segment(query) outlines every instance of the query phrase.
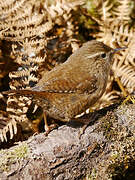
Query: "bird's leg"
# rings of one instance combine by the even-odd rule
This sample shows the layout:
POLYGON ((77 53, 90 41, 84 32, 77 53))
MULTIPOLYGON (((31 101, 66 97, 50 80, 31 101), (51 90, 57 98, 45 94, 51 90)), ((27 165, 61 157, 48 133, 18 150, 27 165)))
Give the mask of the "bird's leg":
POLYGON ((46 113, 44 111, 43 115, 44 119, 44 124, 45 122, 44 128, 46 132, 49 130, 49 126, 48 126, 46 113))
POLYGON ((125 98, 126 98, 123 102, 124 105, 127 101, 131 100, 130 101, 134 104, 135 103, 135 99, 132 97, 130 97, 132 96, 128 94, 122 84, 119 78, 117 78, 119 77, 115 78, 115 80, 120 88, 125 98))
POLYGON ((121 82, 119 78, 117 78, 119 77, 115 78, 115 80, 120 88, 125 98, 126 97, 127 97, 128 94, 127 93, 121 82))
POLYGON ((49 125, 48 126, 47 120, 47 116, 45 112, 43 113, 44 117, 44 119, 45 127, 44 125, 45 133, 46 137, 50 132, 51 131, 57 127, 58 125, 56 123, 49 125))

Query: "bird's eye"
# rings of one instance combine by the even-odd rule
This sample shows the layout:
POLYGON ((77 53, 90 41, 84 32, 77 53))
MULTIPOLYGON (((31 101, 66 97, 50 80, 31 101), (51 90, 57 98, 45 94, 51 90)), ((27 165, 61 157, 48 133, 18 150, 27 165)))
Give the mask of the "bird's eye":
POLYGON ((102 53, 101 56, 102 58, 106 58, 107 54, 106 53, 102 53))

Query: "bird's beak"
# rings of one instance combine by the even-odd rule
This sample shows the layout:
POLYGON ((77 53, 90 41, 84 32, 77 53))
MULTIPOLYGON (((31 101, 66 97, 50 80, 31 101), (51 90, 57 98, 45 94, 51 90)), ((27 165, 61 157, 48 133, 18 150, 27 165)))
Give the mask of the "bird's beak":
POLYGON ((126 49, 128 47, 123 47, 114 49, 113 48, 112 55, 118 52, 118 51, 126 49))
POLYGON ((128 47, 122 47, 120 48, 112 49, 110 55, 110 57, 111 63, 114 55, 114 54, 121 50, 123 50, 127 48, 128 47))

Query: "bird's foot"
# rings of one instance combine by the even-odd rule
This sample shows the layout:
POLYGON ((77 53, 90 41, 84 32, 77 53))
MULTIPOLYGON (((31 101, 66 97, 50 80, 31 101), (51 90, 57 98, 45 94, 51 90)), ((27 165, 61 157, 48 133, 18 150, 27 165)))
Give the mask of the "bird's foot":
POLYGON ((131 102, 134 104, 135 104, 135 96, 129 95, 128 95, 124 101, 123 100, 122 104, 125 104, 130 101, 131 102))
POLYGON ((58 124, 52 124, 48 126, 45 126, 45 136, 49 136, 48 135, 52 130, 57 128, 58 126, 58 124))

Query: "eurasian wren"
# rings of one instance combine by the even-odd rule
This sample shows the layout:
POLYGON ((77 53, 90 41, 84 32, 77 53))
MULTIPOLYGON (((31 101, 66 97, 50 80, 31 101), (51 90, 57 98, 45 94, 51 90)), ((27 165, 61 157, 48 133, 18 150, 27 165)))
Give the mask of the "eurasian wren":
POLYGON ((114 55, 115 50, 107 46, 101 42, 96 41, 95 39, 84 44, 81 48, 76 51, 70 56, 66 62, 56 67, 50 71, 44 74, 42 78, 37 84, 37 85, 29 90, 11 90, 11 92, 21 95, 31 96, 36 103, 43 108, 44 113, 50 117, 66 122, 71 120, 77 115, 81 113, 91 106, 96 103, 96 102, 102 95, 105 91, 112 61, 113 53, 114 55))

